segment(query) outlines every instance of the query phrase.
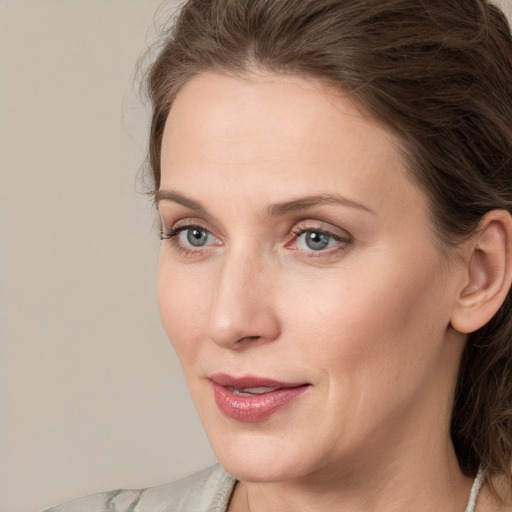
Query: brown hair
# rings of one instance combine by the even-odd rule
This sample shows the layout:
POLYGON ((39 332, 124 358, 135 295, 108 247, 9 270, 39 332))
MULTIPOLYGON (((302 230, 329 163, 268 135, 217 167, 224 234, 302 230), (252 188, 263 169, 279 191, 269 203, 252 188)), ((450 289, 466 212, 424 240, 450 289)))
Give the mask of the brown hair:
MULTIPOLYGON (((433 221, 441 241, 451 246, 473 234, 482 216, 492 209, 512 209, 512 38, 505 16, 497 7, 483 0, 189 0, 164 38, 162 47, 147 76, 147 89, 153 108, 149 152, 155 190, 160 185, 160 152, 163 129, 174 98, 182 86, 194 76, 203 71, 243 74, 255 66, 279 73, 291 73, 313 78, 341 91, 347 92, 373 116, 398 134, 412 174, 431 200, 433 221)), ((467 475, 474 475, 481 466, 489 478, 499 474, 512 486, 512 303, 509 291, 507 299, 492 321, 469 337, 462 359, 454 402, 451 432, 460 466, 467 475)))

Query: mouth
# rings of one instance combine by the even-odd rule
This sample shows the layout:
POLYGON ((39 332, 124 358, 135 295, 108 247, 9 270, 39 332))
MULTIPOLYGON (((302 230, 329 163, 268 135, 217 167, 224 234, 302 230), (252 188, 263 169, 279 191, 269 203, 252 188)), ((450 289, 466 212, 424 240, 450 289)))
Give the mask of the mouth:
POLYGON ((227 386, 226 389, 235 395, 240 396, 248 396, 261 395, 269 393, 281 388, 264 387, 244 388, 240 389, 229 386, 227 386))
POLYGON ((210 376, 210 380, 216 404, 221 412, 227 417, 237 421, 248 422, 256 422, 265 420, 275 413, 298 399, 312 386, 308 382, 285 382, 269 379, 249 376, 245 377, 235 377, 221 373, 210 376))

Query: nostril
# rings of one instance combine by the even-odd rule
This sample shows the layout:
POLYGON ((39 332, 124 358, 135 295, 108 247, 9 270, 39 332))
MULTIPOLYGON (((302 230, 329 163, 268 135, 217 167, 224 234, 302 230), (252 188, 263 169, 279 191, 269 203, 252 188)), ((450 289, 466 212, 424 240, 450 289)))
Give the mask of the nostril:
POLYGON ((248 341, 254 341, 260 339, 260 336, 245 336, 239 340, 239 342, 248 341))

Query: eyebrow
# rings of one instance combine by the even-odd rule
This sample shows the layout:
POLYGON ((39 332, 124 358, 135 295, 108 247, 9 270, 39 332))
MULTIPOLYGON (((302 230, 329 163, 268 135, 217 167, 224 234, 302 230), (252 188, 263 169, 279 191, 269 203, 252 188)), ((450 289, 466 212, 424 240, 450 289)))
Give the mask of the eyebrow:
MULTIPOLYGON (((368 212, 368 213, 375 214, 371 209, 362 204, 344 197, 338 194, 329 194, 324 194, 313 195, 287 201, 272 204, 267 207, 267 214, 274 217, 309 209, 316 206, 320 206, 328 204, 336 204, 368 212)), ((185 196, 179 192, 168 190, 159 190, 153 193, 154 201, 157 206, 162 201, 169 201, 177 203, 204 215, 210 215, 206 208, 200 203, 185 196)))
POLYGON ((209 215, 206 209, 200 203, 189 198, 175 191, 167 190, 159 190, 152 193, 155 205, 158 206, 159 203, 163 201, 169 201, 174 202, 193 210, 201 214, 205 215, 209 215))
POLYGON ((269 215, 274 216, 281 216, 286 214, 304 210, 317 206, 328 204, 336 204, 365 211, 374 214, 372 210, 362 204, 344 197, 338 194, 319 194, 317 195, 308 196, 285 202, 272 204, 267 209, 269 215))

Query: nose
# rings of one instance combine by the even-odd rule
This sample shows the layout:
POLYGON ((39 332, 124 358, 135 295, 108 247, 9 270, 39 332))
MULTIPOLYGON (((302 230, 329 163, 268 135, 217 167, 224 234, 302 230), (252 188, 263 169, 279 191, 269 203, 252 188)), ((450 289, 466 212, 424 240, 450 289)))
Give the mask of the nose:
POLYGON ((233 254, 224 259, 218 275, 218 281, 216 290, 212 299, 208 322, 209 335, 212 341, 222 347, 234 349, 241 349, 257 342, 261 343, 274 341, 280 335, 280 326, 278 314, 272 300, 275 283, 273 279, 272 265, 261 257, 251 255, 233 254))

